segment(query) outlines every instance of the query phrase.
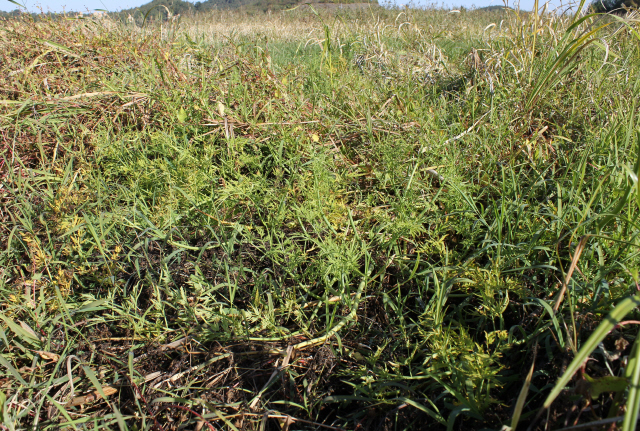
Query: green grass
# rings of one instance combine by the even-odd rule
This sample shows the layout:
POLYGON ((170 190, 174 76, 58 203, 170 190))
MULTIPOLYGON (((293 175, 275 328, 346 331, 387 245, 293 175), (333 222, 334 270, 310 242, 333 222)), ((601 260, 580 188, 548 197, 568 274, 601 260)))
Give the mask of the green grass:
POLYGON ((31 21, 29 17, 0 22, 0 400, 3 429, 427 429, 498 429, 503 425, 550 429, 635 415, 639 356, 636 339, 639 247, 640 122, 636 97, 640 90, 640 49, 637 17, 564 17, 495 11, 380 10, 320 12, 298 10, 264 15, 224 11, 135 26, 131 23, 85 19, 31 21))

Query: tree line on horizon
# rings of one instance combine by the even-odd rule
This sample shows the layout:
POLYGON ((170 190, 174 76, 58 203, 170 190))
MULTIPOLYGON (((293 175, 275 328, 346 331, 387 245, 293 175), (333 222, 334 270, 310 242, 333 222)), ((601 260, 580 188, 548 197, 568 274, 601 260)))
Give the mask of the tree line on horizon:
MULTIPOLYGON (((293 0, 208 0, 192 2, 181 0, 153 0, 140 6, 115 12, 109 12, 113 17, 125 19, 132 17, 137 24, 141 24, 146 16, 155 19, 167 19, 171 16, 207 12, 211 10, 245 8, 250 11, 261 12, 283 10, 307 3, 307 1, 293 0)), ((624 14, 628 9, 638 9, 640 0, 592 0, 590 8, 593 13, 609 13, 624 14)), ((346 4, 367 2, 364 0, 316 0, 312 3, 335 3, 346 4)), ((0 18, 17 17, 28 13, 18 9, 8 12, 0 11, 0 18)), ((30 13, 35 20, 40 16, 54 17, 66 15, 65 14, 40 11, 40 13, 30 13)), ((503 6, 490 6, 482 9, 490 11, 494 9, 503 9, 503 6)), ((378 0, 371 0, 370 3, 377 5, 378 0)), ((69 11, 65 13, 74 13, 79 11, 69 11)))
MULTIPOLYGON (((145 16, 155 19, 166 19, 172 16, 207 12, 212 10, 244 8, 251 11, 277 11, 301 5, 310 2, 297 0, 208 0, 192 2, 183 0, 153 0, 138 7, 113 12, 107 11, 111 16, 127 19, 130 15, 140 25, 145 16)), ((378 0, 314 0, 313 3, 336 3, 340 4, 367 3, 378 4, 378 0)), ((0 16, 5 18, 21 16, 27 13, 17 8, 10 12, 0 11, 0 16)), ((52 17, 65 15, 64 13, 42 12, 36 13, 29 13, 35 18, 42 15, 52 17)), ((67 11, 66 14, 80 12, 78 11, 67 11)))

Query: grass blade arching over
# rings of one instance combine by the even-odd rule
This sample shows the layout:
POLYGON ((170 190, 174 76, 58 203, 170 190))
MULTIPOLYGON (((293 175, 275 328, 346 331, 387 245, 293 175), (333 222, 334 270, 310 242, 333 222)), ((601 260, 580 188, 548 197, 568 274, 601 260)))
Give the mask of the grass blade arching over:
MULTIPOLYGON (((558 364, 593 347, 589 337, 611 310, 634 294, 639 260, 637 106, 629 95, 638 94, 640 65, 635 18, 557 14, 544 7, 531 14, 510 10, 391 9, 375 5, 287 5, 287 11, 261 11, 257 3, 238 9, 208 10, 212 2, 154 4, 133 10, 72 18, 53 15, 3 16, 0 28, 0 318, 1 370, 8 420, 18 428, 56 429, 90 424, 97 429, 202 429, 218 426, 250 431, 262 428, 331 429, 494 429, 531 420, 560 376, 558 364)), ((625 403, 623 367, 636 334, 630 325, 620 325, 592 352, 599 361, 583 364, 590 393, 575 392, 576 402, 590 401, 590 418, 571 409, 559 395, 549 407, 549 429, 619 416, 625 403)))
POLYGON ((593 332, 586 342, 583 344, 565 372, 556 383, 551 392, 547 397, 542 407, 548 409, 556 398, 561 393, 577 371, 588 359, 591 354, 609 333, 623 318, 640 305, 640 296, 633 296, 622 301, 608 314, 604 320, 593 332))

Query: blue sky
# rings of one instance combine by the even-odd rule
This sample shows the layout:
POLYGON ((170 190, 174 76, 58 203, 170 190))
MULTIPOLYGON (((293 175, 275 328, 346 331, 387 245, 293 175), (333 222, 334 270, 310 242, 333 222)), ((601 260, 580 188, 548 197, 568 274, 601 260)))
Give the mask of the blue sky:
MULTIPOLYGON (((45 11, 60 12, 64 10, 69 11, 82 11, 100 9, 104 9, 112 11, 116 11, 142 5, 151 0, 15 0, 20 3, 24 4, 30 12, 39 12, 38 6, 41 6, 45 11)), ((436 4, 444 4, 447 6, 483 7, 493 5, 503 5, 502 0, 441 0, 436 4)), ((16 9, 18 7, 7 0, 0 0, 0 10, 9 11, 16 9)), ((531 10, 535 0, 520 0, 520 7, 524 10, 531 10)), ((409 3, 409 0, 391 0, 397 4, 402 4, 409 3)), ((426 3, 424 1, 414 1, 413 3, 418 5, 426 3)), ((561 0, 553 0, 552 4, 559 5, 561 0)), ((381 4, 386 2, 383 0, 379 0, 381 4)), ((509 5, 513 5, 513 0, 511 0, 509 5)))

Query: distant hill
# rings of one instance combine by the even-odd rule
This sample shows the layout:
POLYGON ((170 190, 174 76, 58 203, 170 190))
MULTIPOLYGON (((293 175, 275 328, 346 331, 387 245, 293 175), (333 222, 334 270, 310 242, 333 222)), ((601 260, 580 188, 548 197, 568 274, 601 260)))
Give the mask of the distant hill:
POLYGON ((594 0, 591 4, 592 12, 603 13, 614 13, 622 15, 626 13, 626 9, 636 9, 640 7, 640 0, 594 0))
POLYGON ((21 13, 16 7, 16 9, 10 12, 8 12, 0 11, 0 18, 4 18, 17 17, 21 15, 21 13))
MULTIPOLYGON (((170 11, 172 16, 205 12, 217 9, 228 9, 243 8, 266 11, 270 10, 275 11, 311 3, 307 1, 293 0, 212 0, 198 1, 194 3, 182 0, 153 0, 141 6, 110 13, 114 17, 126 19, 130 16, 140 25, 146 16, 156 19, 167 19, 170 11)), ((360 0, 342 0, 338 2, 318 0, 310 2, 320 9, 352 9, 370 5, 377 5, 379 1, 364 2, 360 0)), ((11 12, 0 12, 0 18, 18 17, 21 13, 17 9, 11 12)), ((45 15, 54 17, 61 14, 49 13, 45 15)), ((31 14, 37 19, 41 14, 31 14)), ((67 14, 74 12, 70 10, 67 14)))
POLYGON ((512 10, 514 9, 510 7, 500 6, 495 5, 493 6, 489 6, 478 8, 475 10, 482 11, 492 12, 499 11, 508 10, 512 10))
POLYGON ((142 19, 149 14, 155 18, 161 17, 166 19, 168 15, 167 10, 173 15, 185 15, 196 12, 204 12, 208 10, 225 8, 240 7, 252 0, 209 0, 193 3, 181 0, 152 0, 152 1, 138 7, 120 11, 116 14, 125 17, 131 16, 138 20, 142 19))
MULTIPOLYGON (((231 9, 243 7, 249 9, 261 10, 265 11, 270 10, 282 10, 309 3, 308 1, 292 0, 212 0, 198 1, 194 3, 181 0, 154 0, 139 7, 129 9, 118 12, 118 15, 126 17, 131 16, 137 21, 141 19, 151 10, 150 16, 157 18, 161 17, 166 19, 168 10, 172 15, 204 12, 216 9, 231 9)), ((345 0, 340 2, 324 1, 317 1, 312 3, 323 8, 335 8, 365 5, 373 4, 378 5, 377 0, 371 2, 362 3, 362 0, 345 0)))

